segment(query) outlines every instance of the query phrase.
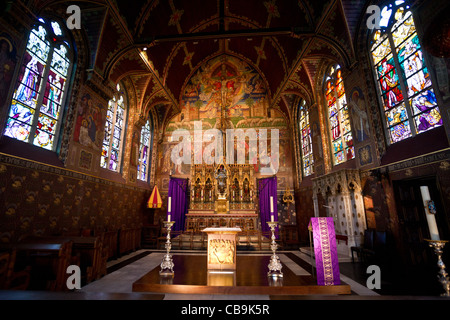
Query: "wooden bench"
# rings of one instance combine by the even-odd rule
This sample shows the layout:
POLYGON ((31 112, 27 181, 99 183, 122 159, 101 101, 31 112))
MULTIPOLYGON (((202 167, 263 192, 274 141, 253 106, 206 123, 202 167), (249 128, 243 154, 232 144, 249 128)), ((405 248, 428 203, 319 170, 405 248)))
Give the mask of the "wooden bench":
POLYGON ((70 254, 70 264, 79 265, 81 272, 81 279, 83 284, 89 283, 106 275, 106 271, 107 253, 103 243, 101 236, 50 236, 46 237, 28 236, 23 241, 39 243, 52 243, 62 241, 72 242, 72 246, 70 254))
POLYGON ((120 229, 118 234, 119 242, 118 240, 119 245, 118 252, 119 256, 135 251, 139 248, 140 248, 141 238, 141 228, 139 227, 135 227, 133 228, 124 228, 120 229))
POLYGON ((30 288, 38 290, 62 291, 67 289, 66 282, 68 275, 66 274, 67 268, 71 263, 72 241, 59 241, 55 240, 53 243, 37 242, 26 242, 10 244, 0 244, 0 250, 10 251, 15 250, 16 254, 15 267, 19 269, 23 269, 29 266, 31 267, 30 274, 30 288))
POLYGON ((30 269, 29 265, 22 270, 16 270, 16 249, 4 251, 0 251, 0 290, 24 290, 28 289, 29 284, 30 280, 30 269))

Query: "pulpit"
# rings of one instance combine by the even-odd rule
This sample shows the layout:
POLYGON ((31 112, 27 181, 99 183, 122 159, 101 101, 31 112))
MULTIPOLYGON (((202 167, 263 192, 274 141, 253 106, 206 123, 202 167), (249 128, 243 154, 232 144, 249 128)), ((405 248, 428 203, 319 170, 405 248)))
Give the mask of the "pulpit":
POLYGON ((239 228, 206 228, 201 231, 207 233, 207 266, 208 270, 236 270, 236 252, 237 234, 242 230, 239 228))

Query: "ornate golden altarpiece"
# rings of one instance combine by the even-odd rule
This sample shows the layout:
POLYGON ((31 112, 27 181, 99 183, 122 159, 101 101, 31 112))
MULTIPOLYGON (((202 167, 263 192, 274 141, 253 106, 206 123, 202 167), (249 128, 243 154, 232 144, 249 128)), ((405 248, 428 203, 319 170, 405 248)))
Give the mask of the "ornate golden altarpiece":
POLYGON ((248 229, 258 229, 259 222, 255 204, 255 186, 254 167, 250 164, 236 164, 228 165, 224 163, 216 165, 200 164, 191 166, 190 206, 186 218, 186 230, 200 230, 207 227, 240 227, 245 230, 248 229))

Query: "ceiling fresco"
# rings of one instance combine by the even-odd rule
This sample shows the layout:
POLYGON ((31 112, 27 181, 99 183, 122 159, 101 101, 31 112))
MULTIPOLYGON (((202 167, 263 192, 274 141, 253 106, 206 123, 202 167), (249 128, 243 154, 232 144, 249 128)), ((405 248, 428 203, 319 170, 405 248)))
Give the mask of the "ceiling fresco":
MULTIPOLYGON (((288 94, 308 95, 306 99, 313 101, 313 85, 315 81, 318 61, 328 59, 338 62, 343 66, 350 66, 354 61, 353 37, 358 23, 364 12, 364 6, 354 4, 362 0, 294 0, 290 1, 272 0, 218 0, 214 1, 194 0, 92 0, 90 1, 73 1, 80 4, 82 11, 95 18, 85 23, 89 28, 97 31, 88 40, 91 48, 98 51, 92 57, 93 69, 105 82, 116 83, 128 76, 134 86, 138 107, 143 114, 155 106, 168 108, 163 119, 180 114, 183 106, 183 96, 189 81, 211 59, 226 56, 241 60, 257 72, 264 83, 270 107, 277 109, 289 118, 290 112, 283 95, 288 94), (92 39, 96 34, 100 39, 92 39)), ((49 8, 62 1, 43 1, 49 8)))

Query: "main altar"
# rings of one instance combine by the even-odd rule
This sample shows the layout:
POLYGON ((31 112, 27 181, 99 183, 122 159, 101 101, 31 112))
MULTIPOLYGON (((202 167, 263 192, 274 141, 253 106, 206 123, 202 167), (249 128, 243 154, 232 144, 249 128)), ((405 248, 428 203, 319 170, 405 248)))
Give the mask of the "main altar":
POLYGON ((185 221, 187 230, 200 231, 205 228, 210 227, 239 227, 245 230, 259 229, 259 221, 255 203, 255 184, 254 169, 253 165, 247 164, 231 164, 221 163, 216 165, 202 164, 191 165, 191 170, 190 203, 188 211, 185 221))

